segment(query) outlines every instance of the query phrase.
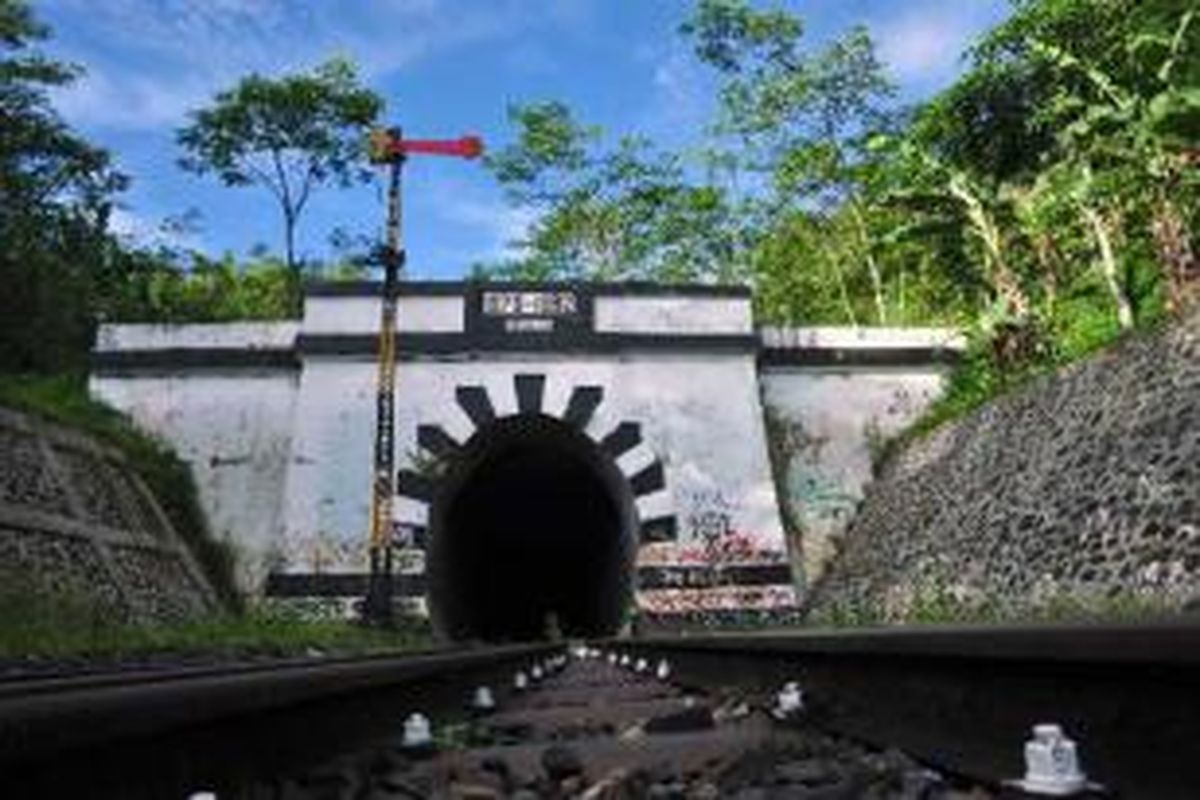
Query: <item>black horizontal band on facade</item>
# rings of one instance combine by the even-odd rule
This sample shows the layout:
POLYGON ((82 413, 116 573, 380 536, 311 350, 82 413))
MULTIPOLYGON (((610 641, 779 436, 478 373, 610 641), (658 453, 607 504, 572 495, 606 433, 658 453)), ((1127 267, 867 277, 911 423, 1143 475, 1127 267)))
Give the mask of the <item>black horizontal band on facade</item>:
MULTIPOLYGON (((597 333, 588 331, 568 334, 546 333, 410 333, 398 335, 396 341, 398 357, 405 360, 425 356, 441 356, 488 352, 579 353, 609 354, 629 351, 686 352, 717 354, 755 354, 759 346, 758 338, 752 334, 724 334, 708 335, 673 334, 597 333)), ((371 356, 377 352, 378 337, 372 334, 302 334, 297 339, 297 349, 304 355, 332 356, 347 355, 371 356)))
POLYGON ((963 355, 958 349, 939 347, 823 347, 802 346, 794 348, 764 347, 758 353, 759 366, 848 367, 902 367, 939 365, 955 365, 961 361, 963 355))
POLYGON ((118 373, 127 370, 162 369, 216 369, 239 368, 264 369, 299 369, 301 365, 298 352, 292 348, 175 348, 96 351, 91 355, 91 368, 99 374, 118 373))
MULTIPOLYGON (((399 360, 496 352, 571 353, 611 354, 632 351, 731 354, 756 354, 760 367, 912 367, 959 364, 963 354, 956 349, 935 347, 893 348, 830 348, 824 347, 760 348, 758 338, 750 334, 691 335, 681 334, 586 333, 564 337, 556 334, 522 333, 489 335, 454 333, 407 333, 396 337, 399 360)), ((101 375, 150 370, 253 369, 300 370, 303 356, 374 356, 379 342, 375 334, 303 334, 296 338, 296 348, 177 348, 95 351, 90 362, 94 372, 101 375)))
MULTIPOLYGON (((320 597, 335 598, 364 596, 368 587, 369 575, 365 573, 273 573, 268 576, 265 587, 265 595, 272 597, 320 597)), ((426 582, 424 576, 419 574, 399 574, 393 576, 393 594, 398 597, 422 596, 425 592, 426 582)))
MULTIPOLYGON (((472 290, 545 292, 564 291, 586 292, 594 296, 636 296, 746 298, 752 297, 749 286, 735 285, 668 284, 649 282, 601 283, 593 282, 500 282, 478 281, 403 281, 397 287, 397 296, 464 296, 472 290)), ((305 285, 305 296, 318 297, 378 297, 381 292, 381 283, 377 281, 348 281, 344 282, 315 282, 305 285)))
POLYGON ((665 631, 692 628, 711 629, 725 625, 739 625, 772 626, 795 625, 804 621, 804 612, 797 606, 781 606, 761 609, 721 609, 669 612, 640 612, 633 621, 635 631, 649 632, 657 629, 665 631))
POLYGON ((670 542, 676 541, 678 537, 678 525, 675 515, 665 515, 643 520, 640 526, 640 544, 670 542))
POLYGON ((794 582, 790 566, 786 564, 761 564, 757 565, 730 565, 726 566, 688 565, 643 566, 637 570, 638 586, 642 590, 665 589, 711 589, 715 588, 775 585, 789 585, 794 582))

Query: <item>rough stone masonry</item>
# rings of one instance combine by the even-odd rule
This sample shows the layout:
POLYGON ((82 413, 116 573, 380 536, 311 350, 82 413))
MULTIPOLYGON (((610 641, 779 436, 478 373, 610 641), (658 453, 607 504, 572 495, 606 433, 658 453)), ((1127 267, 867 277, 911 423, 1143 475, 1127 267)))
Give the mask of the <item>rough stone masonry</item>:
POLYGON ((887 465, 868 492, 822 585, 814 591, 810 607, 817 613, 868 609, 893 619, 907 619, 924 598, 939 596, 970 605, 988 604, 1018 613, 1068 599, 1099 605, 1131 598, 1169 609, 1200 599, 1200 311, 1164 331, 1135 335, 1104 352, 998 400, 910 445, 887 465))
POLYGON ((11 587, 19 580, 23 590, 42 591, 54 596, 93 601, 108 618, 147 622, 178 620, 217 608, 214 593, 152 494, 119 453, 76 431, 38 420, 28 415, 0 407, 0 585, 11 587))

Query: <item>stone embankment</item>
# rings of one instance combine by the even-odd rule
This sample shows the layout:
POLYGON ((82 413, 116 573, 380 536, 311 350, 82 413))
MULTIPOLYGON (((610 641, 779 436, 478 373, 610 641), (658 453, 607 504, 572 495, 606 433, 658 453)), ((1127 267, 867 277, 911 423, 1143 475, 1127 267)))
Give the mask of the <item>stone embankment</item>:
POLYGON ((138 622, 179 620, 217 607, 214 592, 154 497, 121 454, 84 434, 0 407, 0 586, 45 594, 48 598, 84 602, 95 607, 106 620, 138 622))
POLYGON ((949 605, 984 618, 991 613, 1016 616, 1059 606, 1105 611, 1132 606, 1167 610, 1195 603, 1200 596, 1200 313, 1161 331, 1133 336, 1097 356, 1040 379, 907 446, 885 464, 868 491, 828 573, 810 595, 808 606, 813 615, 855 615, 897 621, 950 612, 949 605))

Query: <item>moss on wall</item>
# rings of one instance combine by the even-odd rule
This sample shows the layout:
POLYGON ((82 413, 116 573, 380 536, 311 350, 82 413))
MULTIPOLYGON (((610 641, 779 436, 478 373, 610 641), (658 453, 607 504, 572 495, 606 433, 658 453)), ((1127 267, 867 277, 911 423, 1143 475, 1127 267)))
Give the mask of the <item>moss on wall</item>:
POLYGON ((763 396, 761 400, 770 468, 776 501, 787 541, 788 553, 793 565, 793 576, 799 588, 803 588, 805 577, 801 568, 804 539, 803 527, 790 500, 787 475, 794 447, 791 425, 763 396))

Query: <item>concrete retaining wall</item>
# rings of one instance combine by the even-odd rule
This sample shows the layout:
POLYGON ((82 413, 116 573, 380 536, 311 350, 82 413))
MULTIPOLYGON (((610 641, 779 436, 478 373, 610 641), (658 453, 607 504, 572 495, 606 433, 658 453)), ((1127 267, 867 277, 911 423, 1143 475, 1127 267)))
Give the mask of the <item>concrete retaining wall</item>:
POLYGON ((765 328, 761 333, 764 347, 759 377, 780 503, 785 512, 798 572, 808 585, 818 581, 862 498, 864 487, 871 480, 873 459, 882 443, 915 420, 939 394, 950 366, 964 345, 960 337, 947 329, 814 327, 810 328, 765 328))

